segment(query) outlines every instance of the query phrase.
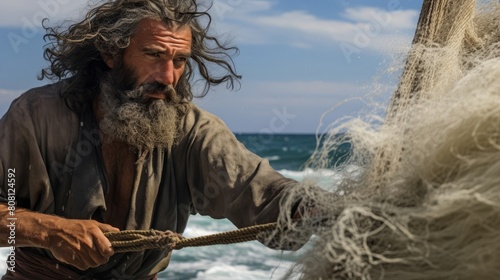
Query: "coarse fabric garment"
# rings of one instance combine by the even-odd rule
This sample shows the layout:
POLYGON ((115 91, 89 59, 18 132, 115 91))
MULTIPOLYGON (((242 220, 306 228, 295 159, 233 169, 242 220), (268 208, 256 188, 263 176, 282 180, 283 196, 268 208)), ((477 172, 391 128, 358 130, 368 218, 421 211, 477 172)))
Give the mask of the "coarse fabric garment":
MULTIPOLYGON (((183 232, 190 214, 197 213, 218 219, 226 218, 239 228, 276 221, 279 214, 280 199, 287 194, 286 189, 295 186, 298 182, 286 178, 271 168, 268 161, 247 150, 220 119, 191 103, 187 113, 182 118, 180 124, 182 132, 180 139, 170 150, 157 148, 141 156, 136 165, 136 176, 125 230, 141 230, 146 229, 169 230, 179 233, 183 232)), ((102 215, 106 210, 105 195, 108 189, 102 156, 98 125, 90 104, 80 110, 70 109, 68 101, 61 96, 64 85, 63 81, 30 90, 15 100, 0 121, 0 201, 8 202, 8 174, 15 169, 15 198, 18 208, 26 208, 40 213, 53 214, 72 219, 95 219, 102 222, 102 215)), ((83 272, 70 268, 90 279, 132 279, 154 275, 167 267, 171 254, 160 250, 148 250, 136 253, 115 254, 107 264, 83 272)), ((42 257, 53 258, 48 250, 34 249, 42 257)))
MULTIPOLYGON (((53 259, 41 256, 36 252, 34 248, 15 248, 15 260, 16 264, 13 271, 8 271, 7 274, 2 277, 2 280, 11 280, 56 279, 66 279, 89 280, 101 280, 90 275, 82 275, 69 266, 64 265, 53 259)), ((133 277, 125 278, 119 275, 117 271, 114 274, 113 279, 153 280, 157 280, 157 275, 142 277, 133 277)))

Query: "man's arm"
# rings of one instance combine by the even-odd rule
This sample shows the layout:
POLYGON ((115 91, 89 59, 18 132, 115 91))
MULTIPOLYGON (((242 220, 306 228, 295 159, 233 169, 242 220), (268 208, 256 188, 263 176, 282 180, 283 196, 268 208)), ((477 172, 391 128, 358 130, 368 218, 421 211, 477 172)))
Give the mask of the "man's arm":
MULTIPOLYGON (((103 224, 93 220, 82 220, 66 219, 61 217, 33 212, 22 208, 16 208, 15 215, 15 244, 9 244, 10 228, 6 225, 0 227, 0 246, 34 247, 43 248, 49 250, 58 261, 72 265, 81 270, 85 270, 91 267, 95 267, 106 263, 114 253, 109 240, 104 236, 103 232, 118 231, 120 230, 107 224, 103 224)), ((9 213, 8 207, 5 203, 0 203, 0 221, 8 221, 9 213)))

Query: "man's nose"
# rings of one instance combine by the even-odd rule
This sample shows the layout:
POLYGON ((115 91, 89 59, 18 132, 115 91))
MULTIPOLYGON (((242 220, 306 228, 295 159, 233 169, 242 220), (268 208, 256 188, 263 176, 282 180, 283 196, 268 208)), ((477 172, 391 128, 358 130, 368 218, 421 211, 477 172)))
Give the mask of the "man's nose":
POLYGON ((167 60, 157 66, 156 72, 155 75, 155 79, 156 81, 165 85, 174 85, 175 80, 174 75, 174 69, 173 60, 167 60))

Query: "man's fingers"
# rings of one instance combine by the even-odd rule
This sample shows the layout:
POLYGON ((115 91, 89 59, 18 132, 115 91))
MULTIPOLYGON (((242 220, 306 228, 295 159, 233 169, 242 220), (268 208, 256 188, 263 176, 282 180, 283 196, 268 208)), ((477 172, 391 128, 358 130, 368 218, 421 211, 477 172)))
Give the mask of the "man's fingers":
POLYGON ((100 265, 105 263, 108 260, 101 262, 97 262, 99 261, 94 260, 94 257, 98 255, 90 253, 90 256, 84 257, 79 257, 79 260, 77 268, 81 270, 86 270, 92 267, 96 267, 100 265))
MULTIPOLYGON (((102 235, 95 237, 95 243, 97 246, 98 251, 104 256, 108 258, 114 254, 114 250, 113 249, 110 241, 102 235)), ((97 222, 95 222, 95 223, 103 233, 108 232, 118 232, 121 231, 117 228, 110 225, 97 222)))
POLYGON ((102 232, 117 232, 121 230, 108 224, 98 223, 100 222, 95 222, 96 225, 100 228, 102 232))
POLYGON ((89 267, 96 267, 103 264, 107 263, 109 260, 109 256, 110 256, 114 253, 113 252, 111 248, 111 255, 107 256, 99 249, 98 245, 96 249, 94 245, 94 248, 91 248, 88 252, 89 257, 86 261, 87 265, 89 265, 89 267))
POLYGON ((76 254, 73 250, 68 250, 62 255, 58 257, 55 258, 59 260, 59 261, 75 267, 79 269, 80 270, 86 270, 90 267, 91 267, 89 262, 84 260, 84 259, 80 254, 76 254))
POLYGON ((100 234, 94 237, 94 243, 97 248, 95 248, 97 252, 99 252, 102 256, 107 258, 111 257, 114 253, 111 242, 102 234, 100 234))
POLYGON ((67 224, 52 232, 49 250, 51 251, 55 258, 62 262, 67 263, 81 270, 85 270, 91 267, 96 267, 108 262, 110 258, 114 253, 111 243, 105 236, 103 232, 111 232, 120 231, 117 228, 91 220, 67 220, 67 224))

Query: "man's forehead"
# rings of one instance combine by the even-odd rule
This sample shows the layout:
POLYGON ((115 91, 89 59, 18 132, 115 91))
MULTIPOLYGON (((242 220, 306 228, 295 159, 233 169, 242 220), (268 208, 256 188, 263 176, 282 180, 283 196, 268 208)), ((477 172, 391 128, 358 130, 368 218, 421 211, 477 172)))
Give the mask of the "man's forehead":
POLYGON ((166 35, 174 33, 178 34, 182 36, 187 36, 191 37, 191 28, 187 25, 181 25, 174 23, 169 24, 159 19, 145 18, 139 22, 136 29, 135 34, 141 34, 157 35, 161 36, 162 35, 166 35))

